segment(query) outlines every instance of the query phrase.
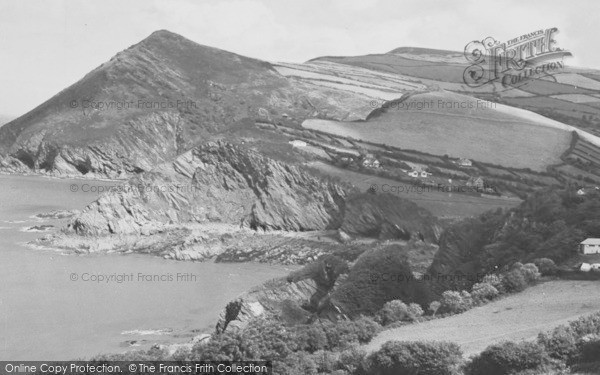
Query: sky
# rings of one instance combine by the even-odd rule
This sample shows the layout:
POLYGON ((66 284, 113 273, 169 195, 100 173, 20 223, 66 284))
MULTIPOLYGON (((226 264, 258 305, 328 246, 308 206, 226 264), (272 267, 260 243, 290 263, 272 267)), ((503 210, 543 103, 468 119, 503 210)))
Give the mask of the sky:
POLYGON ((0 0, 0 115, 20 116, 72 84, 122 50, 142 40, 156 30, 168 29, 198 43, 269 61, 302 62, 322 55, 357 55, 387 52, 397 47, 410 46, 462 51, 467 43, 490 36, 505 41, 536 30, 556 27, 560 30, 556 36, 557 46, 572 52, 574 57, 567 61, 567 65, 600 68, 600 50, 595 39, 600 30, 597 18, 600 14, 600 0, 491 0, 262 0, 0 0))

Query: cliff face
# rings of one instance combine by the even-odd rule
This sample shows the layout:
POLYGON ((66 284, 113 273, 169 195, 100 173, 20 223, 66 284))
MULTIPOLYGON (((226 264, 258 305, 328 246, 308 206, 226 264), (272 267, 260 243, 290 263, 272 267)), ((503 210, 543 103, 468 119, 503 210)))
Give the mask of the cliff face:
POLYGON ((362 251, 352 244, 352 237, 383 239, 409 239, 436 242, 439 229, 436 219, 428 212, 401 198, 392 195, 350 194, 337 184, 323 181, 299 167, 270 159, 249 148, 224 141, 217 141, 198 146, 176 158, 173 162, 161 164, 149 172, 141 173, 124 184, 115 186, 75 216, 61 232, 50 234, 36 241, 35 245, 60 249, 71 252, 96 252, 109 251, 145 253, 177 260, 260 261, 287 264, 304 264, 323 254, 344 252, 353 253, 362 251))
POLYGON ((245 150, 223 141, 199 146, 180 156, 174 162, 165 164, 148 173, 143 173, 129 181, 122 189, 104 195, 89 206, 68 225, 78 235, 136 234, 170 223, 183 223, 187 222, 204 223, 216 222, 234 224, 255 229, 297 231, 331 229, 339 226, 346 193, 338 186, 322 182, 297 168, 264 157, 253 151, 245 150))
POLYGON ((400 199, 390 194, 362 194, 349 197, 346 203, 343 223, 341 228, 344 232, 355 235, 383 239, 401 239, 408 240, 412 238, 426 240, 430 242, 437 242, 442 229, 438 224, 436 218, 428 211, 407 200, 400 199))

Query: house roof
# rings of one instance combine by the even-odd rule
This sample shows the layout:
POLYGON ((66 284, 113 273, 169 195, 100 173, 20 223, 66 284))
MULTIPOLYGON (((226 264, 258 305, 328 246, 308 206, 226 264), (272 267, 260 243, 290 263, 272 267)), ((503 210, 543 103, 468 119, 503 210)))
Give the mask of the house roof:
POLYGON ((587 245, 600 245, 600 238, 587 238, 587 239, 581 242, 580 244, 587 245))

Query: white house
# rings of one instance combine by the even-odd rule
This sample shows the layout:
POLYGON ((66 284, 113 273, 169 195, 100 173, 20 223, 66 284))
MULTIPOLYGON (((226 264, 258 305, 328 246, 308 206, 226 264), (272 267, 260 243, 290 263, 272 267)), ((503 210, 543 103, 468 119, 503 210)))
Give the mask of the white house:
POLYGON ((367 154, 365 158, 363 159, 362 164, 364 167, 371 168, 376 168, 374 169, 380 168, 380 162, 376 159, 374 155, 370 154, 367 154))
POLYGON ((466 184, 469 187, 474 187, 478 189, 483 189, 485 185, 484 181, 482 177, 470 177, 466 184))
POLYGON ((415 178, 419 177, 419 172, 415 170, 408 172, 408 175, 415 178))
POLYGON ((585 254, 596 254, 600 253, 600 238, 588 238, 580 243, 579 247, 580 253, 585 254))
POLYGON ((425 178, 429 177, 432 174, 430 173, 425 171, 421 171, 420 173, 420 177, 425 178))
POLYGON ((472 165, 472 161, 468 159, 464 158, 460 158, 457 163, 460 166, 466 166, 471 167, 472 165))

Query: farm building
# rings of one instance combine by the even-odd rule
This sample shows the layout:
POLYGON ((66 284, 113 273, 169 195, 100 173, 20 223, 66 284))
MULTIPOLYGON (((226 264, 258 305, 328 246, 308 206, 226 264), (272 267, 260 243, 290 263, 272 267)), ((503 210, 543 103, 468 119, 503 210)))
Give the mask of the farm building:
POLYGON ((365 167, 370 168, 379 168, 380 166, 380 162, 376 159, 373 157, 367 157, 362 161, 362 165, 365 167))
POLYGON ((475 187, 478 189, 483 189, 484 187, 484 181, 482 177, 470 177, 466 184, 469 187, 475 187))
POLYGON ((419 177, 419 172, 415 170, 408 172, 408 175, 411 177, 419 177))
POLYGON ((307 143, 303 141, 297 140, 289 141, 289 143, 294 147, 306 147, 307 145, 307 143))
POLYGON ((425 178, 429 177, 429 176, 433 174, 430 173, 425 171, 421 171, 420 173, 420 177, 425 178))
POLYGON ((580 253, 585 254, 596 254, 600 253, 600 238, 588 238, 580 243, 579 247, 580 253))
POLYGON ((466 166, 471 167, 472 165, 472 161, 468 159, 464 158, 460 158, 459 160, 458 158, 457 164, 460 166, 466 166))

